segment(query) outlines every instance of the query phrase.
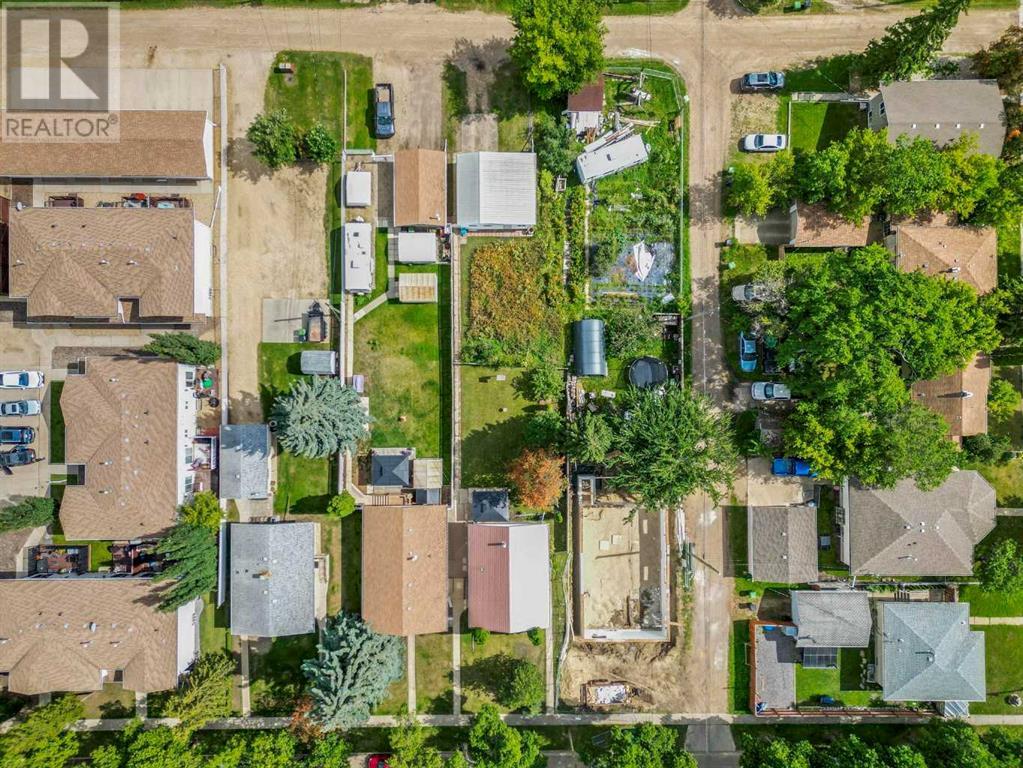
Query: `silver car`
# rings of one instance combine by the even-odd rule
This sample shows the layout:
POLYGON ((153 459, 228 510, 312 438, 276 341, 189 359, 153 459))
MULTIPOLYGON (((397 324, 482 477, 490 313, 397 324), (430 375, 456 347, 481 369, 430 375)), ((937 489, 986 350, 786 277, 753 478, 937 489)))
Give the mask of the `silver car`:
POLYGON ((12 401, 0 402, 0 416, 9 417, 16 417, 38 415, 41 413, 41 402, 38 400, 20 400, 12 401))
POLYGON ((787 136, 784 134, 750 134, 744 137, 742 144, 743 150, 749 152, 778 152, 786 149, 787 145, 787 136))
POLYGON ((791 399, 791 391, 786 385, 772 382, 756 382, 752 384, 751 392, 753 400, 758 401, 786 401, 791 399))
POLYGON ((747 283, 732 287, 732 299, 738 302, 759 301, 767 301, 769 292, 766 285, 758 283, 747 283))

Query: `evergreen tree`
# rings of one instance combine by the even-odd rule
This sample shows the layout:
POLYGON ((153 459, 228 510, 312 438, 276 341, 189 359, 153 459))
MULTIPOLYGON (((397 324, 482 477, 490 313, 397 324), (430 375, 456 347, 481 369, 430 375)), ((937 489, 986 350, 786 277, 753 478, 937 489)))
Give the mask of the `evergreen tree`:
POLYGON ((924 71, 934 55, 939 52, 956 24, 961 13, 968 9, 971 0, 939 0, 934 6, 887 28, 883 37, 868 44, 862 58, 861 71, 868 83, 888 83, 900 80, 908 80, 915 74, 924 71))
POLYGON ((325 730, 354 727, 366 721, 372 710, 384 697, 391 682, 400 678, 404 672, 403 643, 402 638, 374 633, 358 616, 343 612, 328 620, 319 644, 317 658, 303 661, 302 669, 309 682, 309 691, 312 701, 311 718, 325 730))
POLYGON ((221 352, 220 346, 213 342, 201 340, 192 334, 184 332, 153 333, 151 342, 142 347, 142 351, 147 353, 171 358, 186 365, 211 366, 220 358, 221 352))
POLYGON ((42 765, 48 768, 63 768, 78 753, 79 737, 76 732, 66 730, 69 725, 84 716, 84 706, 76 696, 65 695, 49 704, 32 711, 0 738, 0 767, 5 768, 37 768, 42 765))
POLYGON ((54 499, 46 497, 28 497, 13 505, 0 509, 0 533, 42 526, 47 526, 53 521, 54 511, 54 499))
POLYGON ((530 92, 543 100, 549 100, 576 90, 595 76, 603 64, 603 36, 606 30, 601 20, 600 8, 595 0, 516 0, 511 16, 516 32, 510 51, 511 58, 520 69, 523 83, 530 92))
POLYGON ((614 442, 614 435, 606 417, 602 413, 583 410, 572 425, 568 442, 568 453, 576 461, 587 464, 600 464, 604 462, 614 442))
POLYGON ((335 377, 318 376, 310 380, 305 379, 295 382, 290 391, 277 397, 272 408, 272 417, 277 423, 277 438, 286 451, 310 458, 324 457, 335 453, 354 450, 358 442, 368 435, 367 423, 371 420, 360 402, 358 393, 335 377))
POLYGON ((215 538, 208 529, 187 523, 179 523, 158 543, 157 551, 165 557, 165 568, 154 577, 154 581, 174 580, 172 584, 161 593, 160 611, 172 611, 194 599, 213 590, 217 582, 217 544, 215 538))
POLYGON ((231 676, 234 670, 234 662, 222 652, 208 652, 202 654, 194 663, 185 681, 179 690, 172 694, 165 708, 166 716, 180 719, 180 727, 185 731, 190 732, 202 727, 208 722, 215 719, 229 716, 231 712, 231 676))

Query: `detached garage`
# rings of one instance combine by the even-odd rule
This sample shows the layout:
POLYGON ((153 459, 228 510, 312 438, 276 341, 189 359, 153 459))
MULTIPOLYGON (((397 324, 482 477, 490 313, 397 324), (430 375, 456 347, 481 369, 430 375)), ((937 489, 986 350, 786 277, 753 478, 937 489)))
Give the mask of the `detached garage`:
POLYGON ((457 225, 464 230, 526 230, 536 225, 537 188, 537 172, 536 155, 532 153, 494 152, 460 153, 456 159, 457 201, 457 225))

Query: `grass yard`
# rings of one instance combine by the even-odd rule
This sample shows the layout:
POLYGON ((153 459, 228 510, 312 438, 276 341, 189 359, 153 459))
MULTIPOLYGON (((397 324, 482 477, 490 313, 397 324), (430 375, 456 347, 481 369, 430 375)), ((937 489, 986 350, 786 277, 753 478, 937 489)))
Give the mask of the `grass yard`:
MULTIPOLYGON (((960 600, 970 603, 970 614, 974 616, 995 617, 1023 616, 1023 592, 1011 594, 984 591, 977 585, 962 585, 960 589, 960 600)), ((996 527, 984 540, 979 548, 994 544, 1004 539, 1013 539, 1019 544, 1023 545, 1023 517, 1002 517, 996 518, 996 527)))
POLYGON ((319 121, 341 141, 344 137, 344 107, 342 100, 345 89, 345 74, 347 70, 347 146, 353 148, 375 148, 375 140, 372 136, 372 96, 373 82, 372 61, 367 57, 349 53, 293 51, 288 50, 276 54, 274 65, 285 60, 296 65, 295 75, 287 75, 271 70, 267 83, 264 100, 265 110, 286 109, 301 129, 306 129, 319 121))
POLYGON ((1001 465, 978 465, 966 464, 965 468, 975 469, 981 473, 996 490, 998 506, 1014 508, 1023 507, 1023 458, 1015 458, 1001 465))
POLYGON ((359 294, 354 297, 354 304, 356 311, 372 302, 377 296, 386 293, 388 285, 387 267, 388 263, 388 243, 387 230, 379 227, 376 231, 374 248, 375 268, 375 280, 373 290, 367 294, 359 294))
POLYGON ((750 709, 749 697, 750 679, 750 669, 748 661, 749 643, 749 623, 745 620, 732 621, 732 627, 730 635, 729 674, 729 704, 731 713, 748 713, 750 709))
POLYGON ((396 715, 407 711, 408 687, 406 676, 403 669, 402 675, 399 679, 394 681, 389 685, 385 696, 377 706, 373 709, 373 715, 396 715))
POLYGON ((501 685, 507 670, 497 657, 504 655, 517 659, 524 659, 537 666, 544 673, 544 645, 534 646, 525 633, 504 635, 493 632, 483 646, 475 645, 465 625, 467 613, 463 617, 463 633, 461 637, 461 661, 462 711, 469 713, 478 712, 485 703, 495 703, 502 712, 509 711, 495 701, 494 692, 501 685))
POLYGON ((111 542, 105 541, 69 541, 59 531, 59 519, 55 519, 51 543, 58 546, 65 546, 88 547, 89 551, 89 571, 94 573, 102 569, 110 569, 112 565, 111 542))
POLYGON ((62 464, 65 460, 65 424, 60 403, 60 399, 64 383, 60 381, 50 382, 49 389, 50 402, 49 415, 50 444, 49 448, 50 462, 54 464, 62 464))
POLYGON ((258 640, 250 643, 250 689, 252 713, 258 716, 289 716, 294 710, 295 706, 305 689, 306 681, 301 669, 302 660, 316 657, 317 636, 314 632, 310 634, 277 638, 269 642, 269 649, 257 651, 267 640, 258 640))
POLYGON ((1017 626, 974 626, 985 633, 987 699, 984 703, 974 702, 970 704, 971 714, 1018 714, 1018 709, 1006 703, 1005 699, 1009 694, 1018 693, 1023 694, 1023 666, 1019 663, 1023 655, 1023 627, 1017 626))
POLYGON ((801 664, 796 666, 796 698, 798 705, 820 706, 821 695, 830 696, 837 704, 852 707, 866 707, 876 700, 880 701, 881 691, 878 687, 864 688, 860 676, 862 661, 859 649, 840 649, 837 668, 821 669, 805 668, 801 664))
POLYGON ((203 652, 212 652, 223 651, 229 655, 233 655, 233 644, 229 629, 229 614, 227 601, 220 608, 216 607, 216 593, 211 593, 203 597, 203 610, 200 617, 200 647, 203 652))
POLYGON ((290 514, 289 519, 295 522, 313 522, 319 524, 320 528, 321 550, 329 556, 328 588, 327 597, 327 615, 334 615, 342 609, 341 580, 340 570, 342 566, 341 547, 341 539, 342 521, 336 518, 325 516, 322 509, 310 514, 290 514))
POLYGON ((850 70, 855 61, 855 55, 846 54, 816 60, 786 71, 786 83, 782 93, 807 92, 841 92, 849 90, 850 70))
POLYGON ((739 369, 737 334, 748 327, 748 317, 731 297, 732 287, 749 281, 763 263, 768 260, 766 249, 762 246, 754 245, 736 245, 722 252, 719 294, 722 328, 725 334, 724 347, 727 363, 732 375, 740 379, 751 381, 763 379, 763 372, 745 373, 739 369))
POLYGON ((354 613, 361 613, 361 533, 362 529, 361 512, 357 511, 342 520, 340 526, 341 578, 341 606, 344 610, 354 613))
MULTIPOLYGON (((414 447, 420 458, 448 456, 442 437, 442 424, 450 419, 443 394, 447 367, 441 363, 441 328, 438 304, 401 304, 393 299, 378 307, 355 324, 354 371, 366 376, 366 391, 370 400, 370 412, 374 420, 371 426, 371 446, 376 447, 414 447)), ((444 280, 445 270, 439 278, 444 280)))
POLYGON ((135 696, 134 691, 125 689, 120 683, 106 683, 101 690, 81 695, 80 699, 84 707, 83 717, 87 719, 108 719, 131 718, 135 716, 135 696))
POLYGON ((865 113, 855 104, 821 102, 817 103, 791 102, 791 148, 795 151, 821 151, 833 142, 840 140, 852 129, 866 126, 865 113))
POLYGON ((416 675, 416 702, 417 712, 427 714, 451 714, 453 710, 452 667, 452 634, 447 634, 418 635, 415 639, 416 675))
MULTIPOLYGON (((998 278, 1000 284, 1010 279, 1021 276, 1020 245, 1020 231, 1019 227, 1001 225, 997 230, 998 278)), ((1023 340, 1015 340, 1019 343, 1023 343, 1023 340)))
POLYGON ((516 389, 515 382, 525 371, 520 368, 492 368, 472 366, 461 366, 458 371, 461 378, 461 455, 463 487, 489 487, 506 485, 505 471, 510 462, 520 454, 524 443, 524 432, 530 411, 536 407, 516 389), (498 381, 496 376, 505 376, 505 381, 498 381))

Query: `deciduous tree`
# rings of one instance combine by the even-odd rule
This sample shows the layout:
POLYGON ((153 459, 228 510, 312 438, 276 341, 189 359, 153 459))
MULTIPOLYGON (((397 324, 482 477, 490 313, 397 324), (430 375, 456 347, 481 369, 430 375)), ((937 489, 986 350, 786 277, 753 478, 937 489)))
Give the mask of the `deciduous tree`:
POLYGON ((154 577, 154 581, 172 580, 171 584, 161 592, 160 611, 172 611, 194 599, 212 591, 217 583, 217 546, 215 536, 206 528, 186 523, 179 523, 158 544, 157 551, 165 557, 165 568, 154 577))
POLYGON ((589 764, 595 768, 695 768, 696 764, 695 759, 680 745, 677 732, 665 726, 647 723, 635 727, 627 728, 617 727, 612 729, 606 747, 595 753, 589 764))
POLYGON ((358 442, 368 435, 367 425, 370 419, 355 390, 334 377, 318 376, 310 380, 305 379, 295 382, 290 391, 275 398, 271 416, 277 423, 278 439, 286 451, 311 458, 324 457, 335 453, 354 450, 358 442))
POLYGON ((973 56, 974 68, 981 77, 997 79, 1000 89, 1009 96, 1023 92, 1023 26, 1010 26, 1002 36, 988 47, 980 50, 973 56))
POLYGON ((554 507, 565 487, 565 479, 563 473, 563 459, 548 449, 526 449, 522 451, 518 458, 513 461, 508 470, 509 480, 519 503, 527 507, 538 510, 549 510, 554 507))
POLYGON ((513 711, 521 710, 531 714, 538 714, 543 704, 546 693, 546 688, 543 674, 537 666, 526 659, 518 658, 509 659, 509 667, 508 674, 501 687, 499 698, 502 705, 513 711))
POLYGON ((654 510, 679 506, 685 497, 696 491, 704 491, 717 500, 732 481, 738 460, 730 419, 715 409, 706 397, 668 381, 661 392, 650 389, 630 389, 622 398, 621 408, 613 422, 614 450, 607 462, 614 472, 613 482, 619 487, 637 495, 646 508, 654 510))
POLYGON ((202 727, 209 721, 231 715, 231 676, 234 670, 234 662, 222 652, 208 652, 202 654, 193 664, 185 680, 177 691, 171 695, 165 708, 166 716, 180 719, 180 726, 184 731, 190 732, 202 727))
POLYGON ((49 704, 32 711, 0 738, 0 767, 5 768, 36 768, 41 765, 50 768, 62 768, 78 753, 79 737, 76 732, 66 730, 69 725, 84 716, 84 706, 76 696, 65 695, 49 704))
POLYGON ((340 519, 347 517, 355 511, 356 507, 356 501, 350 492, 344 490, 340 494, 333 496, 328 504, 327 512, 329 516, 340 519))
POLYGON ((740 760, 740 768, 811 768, 811 758, 815 753, 813 745, 806 741, 790 742, 781 738, 761 738, 746 736, 742 741, 742 754, 740 760))
POLYGON ((312 701, 311 718, 326 731, 353 727, 366 721, 372 710, 384 697, 391 682, 400 678, 404 672, 403 641, 398 637, 374 633, 360 617, 343 612, 328 620, 320 639, 317 658, 303 661, 302 669, 309 683, 309 691, 312 701))
POLYGON ((574 132, 565 119, 556 118, 543 110, 534 115, 533 129, 534 147, 540 168, 545 169, 555 176, 568 177, 572 172, 575 160, 579 152, 579 143, 574 132))
POLYGON ((247 130, 247 138, 253 144, 253 154, 271 169, 276 169, 296 161, 298 154, 298 132, 294 123, 286 110, 281 109, 257 115, 247 130))
POLYGON ((561 451, 565 440, 565 421, 560 412, 551 408, 545 408, 532 414, 526 423, 523 437, 525 445, 532 448, 544 448, 554 451, 561 451))
POLYGON ((338 158, 340 150, 340 142, 322 123, 316 122, 306 131, 302 134, 300 148, 301 159, 321 164, 333 162, 338 158))
POLYGON ((974 574, 980 579, 982 588, 989 592, 1015 593, 1023 590, 1023 552, 1015 539, 1006 538, 985 546, 979 550, 974 574))
POLYGON ((577 89, 595 76, 603 64, 603 36, 606 30, 601 20, 601 10, 596 0, 516 0, 511 16, 516 32, 510 51, 511 58, 519 68, 524 85, 531 93, 543 100, 550 100, 577 89))
POLYGON ((919 742, 919 749, 929 766, 956 766, 956 768, 1000 768, 997 762, 980 739, 978 731, 961 720, 945 720, 936 718, 930 721, 924 730, 919 742))
POLYGON ((468 747, 470 761, 475 768, 538 768, 545 763, 545 757, 541 754, 539 738, 535 733, 528 731, 519 731, 506 724, 501 718, 497 708, 490 704, 485 704, 474 720, 469 732, 468 747))
POLYGON ((427 742, 435 733, 435 729, 425 727, 413 718, 406 716, 400 719, 398 726, 391 731, 390 738, 391 754, 387 761, 390 768, 443 768, 444 761, 439 751, 427 742))
POLYGON ((214 533, 219 530, 222 513, 217 496, 213 492, 206 491, 197 493, 181 507, 179 518, 182 522, 204 528, 214 533))
POLYGON ((623 359, 635 357, 648 352, 653 345, 659 341, 659 328, 653 316, 653 311, 649 302, 641 298, 602 297, 596 305, 596 312, 604 322, 607 353, 612 357, 623 359))
POLYGON ((221 354, 221 349, 219 345, 213 342, 202 340, 192 334, 184 332, 153 333, 151 341, 141 348, 147 353, 171 358, 186 365, 211 366, 218 360, 221 354))
POLYGON ((996 378, 991 381, 988 396, 988 408, 990 417, 996 421, 1004 421, 1012 417, 1018 410, 1021 400, 1021 395, 1013 385, 1006 379, 996 378))
POLYGON ((4 532, 49 525, 53 521, 54 511, 54 499, 46 497, 27 497, 15 504, 0 509, 0 533, 4 532))

